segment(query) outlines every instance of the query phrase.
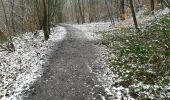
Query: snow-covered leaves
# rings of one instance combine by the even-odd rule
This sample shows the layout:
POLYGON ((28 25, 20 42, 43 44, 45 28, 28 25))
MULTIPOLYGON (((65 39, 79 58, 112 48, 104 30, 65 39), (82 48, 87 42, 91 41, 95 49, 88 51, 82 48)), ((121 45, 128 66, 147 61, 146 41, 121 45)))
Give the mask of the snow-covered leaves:
POLYGON ((30 84, 33 84, 36 79, 41 76, 41 75, 43 71, 43 66, 46 66, 48 62, 49 57, 51 56, 50 54, 53 49, 57 49, 57 48, 56 44, 64 39, 64 38, 66 34, 66 30, 62 27, 58 27, 54 29, 52 35, 51 33, 50 38, 48 41, 44 41, 43 39, 43 35, 42 31, 39 31, 37 35, 36 35, 32 33, 26 33, 22 35, 15 37, 13 37, 13 39, 15 47, 15 52, 12 52, 10 53, 6 51, 0 52, 0 100, 2 97, 2 100, 7 100, 9 99, 16 100, 20 99, 19 96, 21 94, 26 90, 29 89, 30 84))

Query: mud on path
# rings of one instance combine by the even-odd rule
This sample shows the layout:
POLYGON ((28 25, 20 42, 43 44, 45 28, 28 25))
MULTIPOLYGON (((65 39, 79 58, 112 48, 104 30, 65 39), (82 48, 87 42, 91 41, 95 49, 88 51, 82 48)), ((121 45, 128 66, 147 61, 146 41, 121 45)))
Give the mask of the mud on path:
POLYGON ((67 35, 66 37, 61 43, 57 50, 53 52, 53 55, 51 60, 50 58, 50 63, 45 70, 43 75, 41 79, 40 79, 31 87, 32 89, 33 90, 26 94, 30 96, 24 98, 24 100, 108 100, 108 96, 106 94, 104 87, 102 87, 100 82, 98 81, 96 72, 97 73, 99 73, 101 69, 102 70, 104 65, 102 60, 96 61, 100 54, 98 54, 96 47, 100 41, 100 40, 93 39, 95 40, 89 40, 82 31, 73 27, 69 26, 64 26, 67 30, 67 35))

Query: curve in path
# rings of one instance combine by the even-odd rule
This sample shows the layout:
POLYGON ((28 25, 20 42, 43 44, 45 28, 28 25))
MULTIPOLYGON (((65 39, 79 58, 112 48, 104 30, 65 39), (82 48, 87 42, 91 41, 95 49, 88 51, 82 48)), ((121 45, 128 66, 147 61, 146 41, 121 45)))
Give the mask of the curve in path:
POLYGON ((91 67, 93 63, 96 59, 98 55, 96 53, 94 46, 95 45, 97 41, 88 40, 85 36, 83 32, 77 29, 70 26, 65 26, 68 32, 66 37, 62 42, 59 47, 53 54, 53 56, 51 60, 50 58, 50 63, 46 70, 45 70, 43 75, 41 79, 40 79, 32 86, 33 90, 29 95, 29 96, 24 98, 24 100, 101 100, 106 99, 106 94, 103 87, 101 87, 99 82, 97 81, 96 74, 94 74, 91 67))

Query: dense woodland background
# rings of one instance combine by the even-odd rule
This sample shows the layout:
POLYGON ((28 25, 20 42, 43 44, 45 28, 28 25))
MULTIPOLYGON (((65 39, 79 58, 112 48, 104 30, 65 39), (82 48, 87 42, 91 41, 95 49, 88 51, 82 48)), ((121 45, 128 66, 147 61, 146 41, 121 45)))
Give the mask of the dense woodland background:
POLYGON ((3 35, 12 34, 22 33, 24 32, 31 31, 33 32, 37 30, 44 29, 46 36, 46 40, 48 37, 49 31, 49 27, 54 26, 58 23, 85 23, 101 21, 111 21, 114 25, 115 21, 119 21, 124 20, 130 17, 131 17, 131 8, 130 1, 132 1, 134 8, 135 13, 139 12, 140 10, 145 9, 149 11, 153 11, 158 5, 160 8, 160 4, 164 2, 164 5, 168 5, 169 1, 164 0, 1 0, 1 8, 0 13, 1 19, 0 27, 1 25, 1 36, 5 37, 7 37, 3 35))

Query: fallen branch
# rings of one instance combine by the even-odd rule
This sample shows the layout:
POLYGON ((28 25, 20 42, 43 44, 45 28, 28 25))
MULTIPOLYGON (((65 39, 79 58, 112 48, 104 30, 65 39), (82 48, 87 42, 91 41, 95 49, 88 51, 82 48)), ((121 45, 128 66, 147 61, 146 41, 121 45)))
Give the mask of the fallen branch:
POLYGON ((0 52, 4 51, 8 51, 13 52, 15 50, 7 47, 9 46, 6 46, 0 45, 0 50, 1 48, 0 52))

